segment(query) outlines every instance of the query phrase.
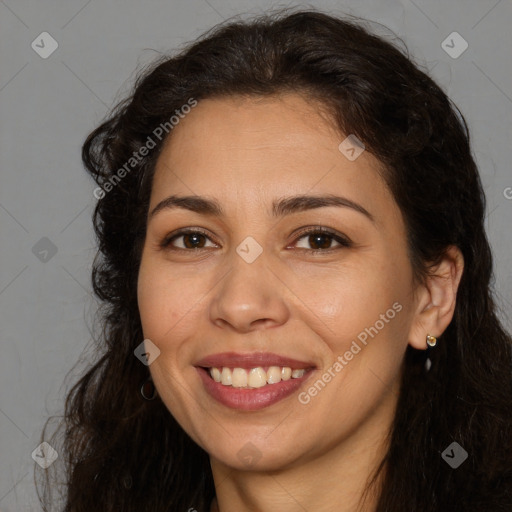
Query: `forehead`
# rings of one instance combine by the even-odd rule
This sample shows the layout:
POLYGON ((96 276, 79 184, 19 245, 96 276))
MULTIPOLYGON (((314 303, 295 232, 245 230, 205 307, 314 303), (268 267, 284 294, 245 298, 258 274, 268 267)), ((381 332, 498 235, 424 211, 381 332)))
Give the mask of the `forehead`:
POLYGON ((175 128, 168 139, 164 149, 171 153, 171 159, 180 158, 184 156, 188 159, 204 156, 207 152, 215 151, 217 156, 232 160, 255 157, 262 158, 267 153, 279 153, 281 160, 284 156, 283 149, 292 150, 287 155, 291 162, 297 153, 310 154, 312 144, 324 146, 328 150, 339 138, 333 124, 326 121, 322 114, 320 103, 309 101, 299 94, 283 94, 279 96, 265 97, 231 97, 201 100, 191 113, 184 117, 175 128), (200 151, 192 155, 181 155, 192 144, 200 151))
POLYGON ((168 195, 177 193, 216 196, 223 202, 266 202, 269 197, 306 193, 342 193, 361 203, 372 204, 378 209, 393 200, 380 176, 378 160, 365 150, 356 160, 351 161, 340 151, 339 145, 345 138, 327 117, 320 104, 296 93, 262 98, 230 97, 203 100, 174 127, 158 159, 153 182, 152 205, 168 195))

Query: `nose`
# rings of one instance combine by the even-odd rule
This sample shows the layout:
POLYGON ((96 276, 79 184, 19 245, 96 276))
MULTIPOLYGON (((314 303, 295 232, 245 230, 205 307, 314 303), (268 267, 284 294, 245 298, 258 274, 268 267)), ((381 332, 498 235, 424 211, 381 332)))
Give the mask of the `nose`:
POLYGON ((228 328, 241 333, 264 328, 274 327, 284 324, 290 316, 290 312, 286 299, 286 287, 276 274, 268 265, 267 259, 264 253, 250 264, 235 253, 230 268, 211 297, 210 310, 210 320, 219 327, 228 328))

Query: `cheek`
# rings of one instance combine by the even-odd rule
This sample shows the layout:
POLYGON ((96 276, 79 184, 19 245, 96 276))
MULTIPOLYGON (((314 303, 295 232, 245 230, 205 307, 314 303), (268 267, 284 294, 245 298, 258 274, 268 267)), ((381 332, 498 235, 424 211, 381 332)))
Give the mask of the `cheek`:
POLYGON ((163 342, 172 331, 173 333, 188 323, 183 321, 187 315, 193 314, 194 303, 203 295, 191 281, 184 282, 175 272, 170 271, 168 266, 143 258, 139 273, 137 294, 138 298, 138 304, 144 336, 158 344, 163 342))
POLYGON ((164 356, 161 360, 174 361, 188 357, 189 351, 194 345, 187 342, 193 340, 197 337, 198 327, 208 319, 205 309, 212 297, 212 293, 219 278, 216 274, 205 269, 200 270, 195 267, 174 264, 159 257, 143 256, 140 267, 139 274, 137 292, 139 311, 144 337, 149 339, 158 346, 164 356))
MULTIPOLYGON (((325 369, 332 374, 325 377, 333 382, 331 390, 337 398, 330 397, 349 408, 361 406, 361 396, 366 395, 370 402, 377 403, 385 392, 397 380, 406 347, 409 317, 410 275, 408 264, 397 253, 393 259, 375 254, 373 258, 336 268, 324 269, 324 275, 316 275, 297 281, 298 293, 305 297, 311 319, 310 325, 320 325, 318 332, 325 342, 324 349, 325 360, 330 366, 332 361, 338 361, 336 368, 329 366, 325 369), (311 286, 316 282, 322 286, 311 286)), ((324 397, 328 408, 327 393, 324 397)))
MULTIPOLYGON (((294 281, 293 291, 310 311, 321 320, 328 338, 343 340, 355 335, 366 327, 370 327, 398 301, 403 297, 406 287, 407 275, 388 260, 383 261, 376 257, 358 261, 354 260, 349 264, 331 265, 317 269, 312 273, 303 272, 294 281)), ((389 316, 396 312, 392 310, 389 316)))

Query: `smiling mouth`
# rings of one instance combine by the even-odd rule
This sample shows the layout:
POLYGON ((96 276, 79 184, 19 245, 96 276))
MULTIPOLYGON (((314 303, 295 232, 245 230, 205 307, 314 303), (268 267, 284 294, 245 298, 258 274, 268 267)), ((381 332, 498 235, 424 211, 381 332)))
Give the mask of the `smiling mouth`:
POLYGON ((214 381, 226 387, 248 389, 255 389, 285 381, 302 378, 309 369, 305 368, 299 369, 295 369, 285 366, 273 366, 265 367, 261 367, 247 368, 248 369, 237 367, 232 368, 228 367, 213 367, 204 369, 214 381))

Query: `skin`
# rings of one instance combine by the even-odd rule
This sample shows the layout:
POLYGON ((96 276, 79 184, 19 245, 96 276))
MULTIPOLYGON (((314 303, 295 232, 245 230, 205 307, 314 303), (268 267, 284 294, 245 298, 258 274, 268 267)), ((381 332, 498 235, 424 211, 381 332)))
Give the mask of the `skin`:
MULTIPOLYGON (((189 435, 209 453, 220 511, 290 511, 303 510, 356 512, 367 478, 387 451, 386 437, 395 413, 404 353, 408 345, 425 350, 427 334, 440 336, 452 319, 463 263, 460 251, 452 246, 432 277, 420 285, 415 283, 407 253, 404 222, 398 206, 379 175, 379 163, 367 150, 351 162, 337 149, 343 138, 314 103, 295 93, 266 98, 227 98, 202 100, 173 130, 157 162, 149 210, 171 194, 204 196, 218 201, 226 214, 220 218, 179 208, 163 210, 149 218, 138 283, 138 300, 144 334, 162 351, 149 368, 160 398, 189 435), (306 390, 346 352, 364 329, 374 325, 397 302, 403 308, 360 350, 308 404, 300 403, 296 393, 260 411, 237 411, 219 404, 207 394, 193 364, 213 353, 268 351, 314 363, 316 368, 300 391, 306 390), (278 219, 270 215, 273 200, 300 194, 343 196, 363 206, 376 221, 351 208, 331 206, 291 213, 278 219), (351 239, 353 246, 346 248, 330 237, 316 242, 298 232, 299 228, 321 225, 351 239), (254 238, 264 250, 254 262, 248 263, 235 250, 248 235, 254 238), (186 227, 203 228, 208 237, 177 237, 167 250, 159 245, 167 235, 186 227), (236 454, 250 442, 261 458, 250 467, 236 454), (331 247, 315 255, 310 250, 331 247)), ((363 510, 375 510, 376 494, 370 494, 363 510)))

